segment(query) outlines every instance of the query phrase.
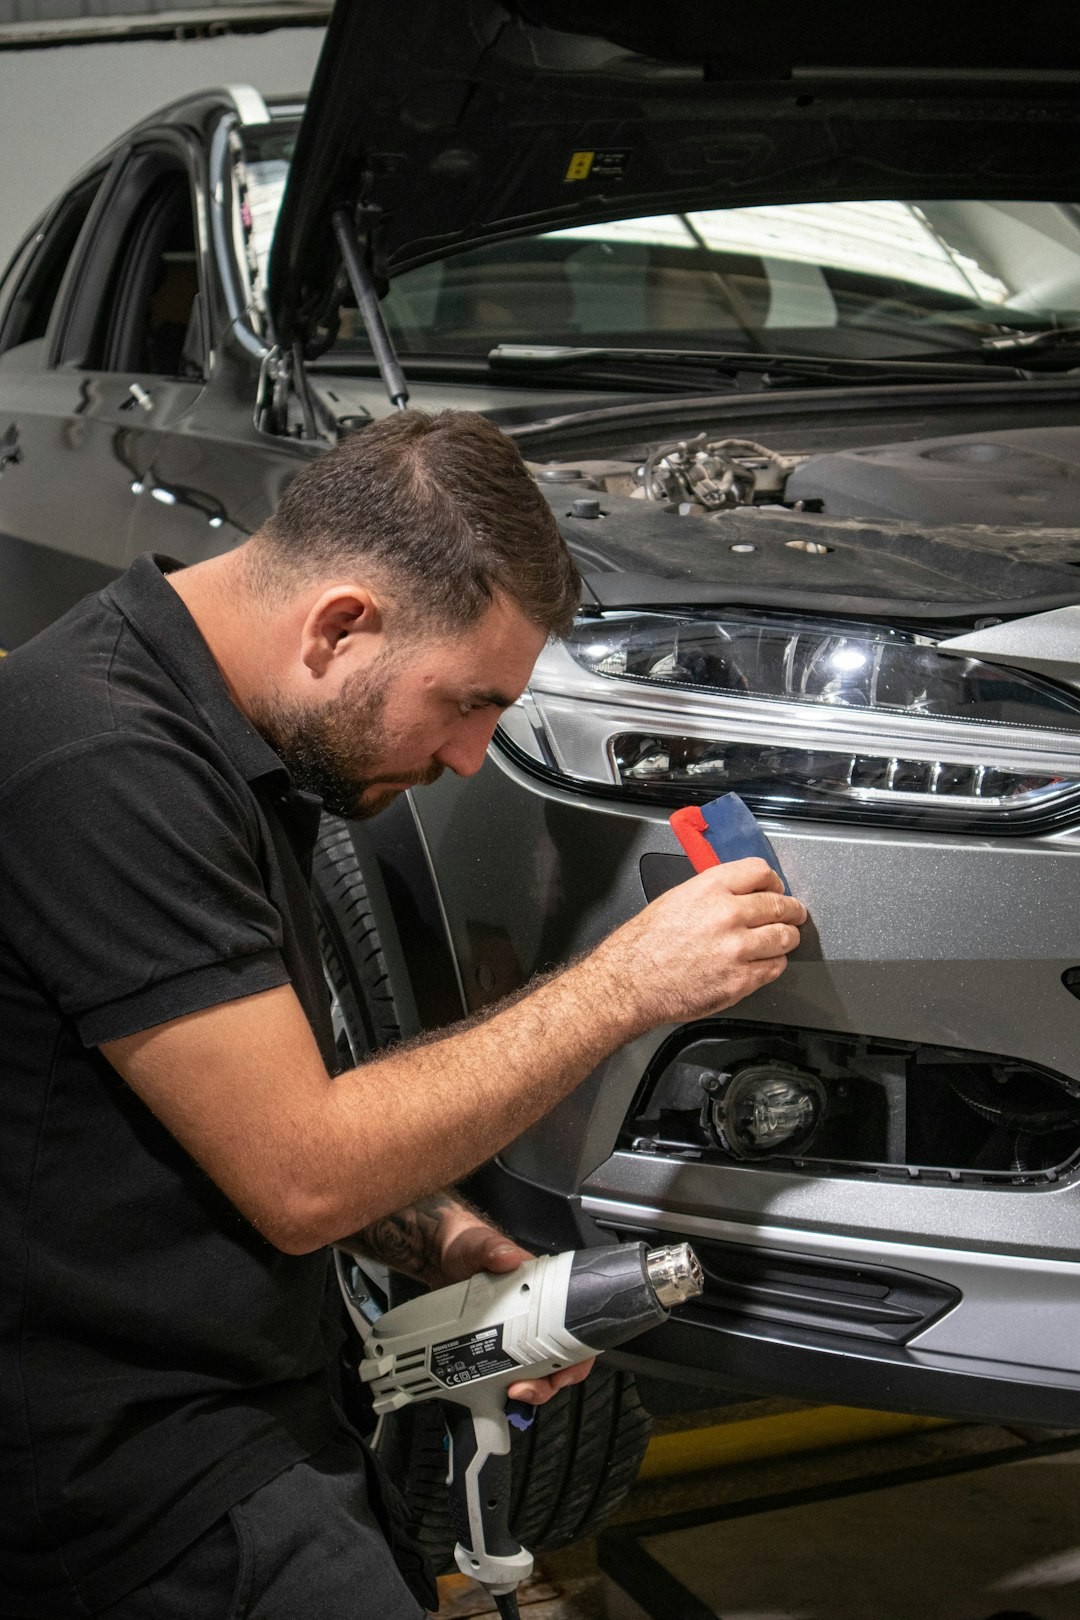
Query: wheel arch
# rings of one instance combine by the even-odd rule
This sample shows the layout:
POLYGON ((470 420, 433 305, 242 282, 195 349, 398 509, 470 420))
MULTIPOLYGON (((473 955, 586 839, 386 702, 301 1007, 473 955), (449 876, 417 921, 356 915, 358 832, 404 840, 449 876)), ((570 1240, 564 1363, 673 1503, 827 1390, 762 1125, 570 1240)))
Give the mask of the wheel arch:
MULTIPOLYGON (((338 858, 354 857, 377 935, 402 1038, 442 1027, 461 1018, 465 1011, 459 977, 426 847, 405 794, 372 821, 343 821, 325 816, 319 850, 335 844, 338 858)), ((320 874, 317 855, 316 883, 320 874)))

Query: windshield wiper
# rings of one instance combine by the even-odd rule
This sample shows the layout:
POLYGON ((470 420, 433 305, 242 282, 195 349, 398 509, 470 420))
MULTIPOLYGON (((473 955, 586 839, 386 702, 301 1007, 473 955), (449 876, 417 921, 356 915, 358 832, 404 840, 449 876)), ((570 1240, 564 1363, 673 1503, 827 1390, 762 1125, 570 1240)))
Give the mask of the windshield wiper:
POLYGON ((1069 370, 1076 363, 1080 350, 1080 326, 1070 325, 1059 327, 1048 327, 1025 333, 1014 333, 1007 336, 983 339, 981 347, 986 361, 996 364, 1002 358, 1007 363, 1014 357, 1019 357, 1025 367, 1042 363, 1049 359, 1069 370))
MULTIPOLYGON (((738 389, 740 376, 760 376, 762 386, 788 382, 905 383, 985 380, 987 356, 982 353, 968 362, 845 358, 777 353, 574 346, 501 344, 489 351, 487 359, 491 368, 503 371, 569 373, 580 379, 600 381, 647 377, 651 383, 663 382, 669 386, 697 387, 706 379, 738 389)), ((1019 368, 1014 369, 1018 379, 1027 375, 1019 368)))

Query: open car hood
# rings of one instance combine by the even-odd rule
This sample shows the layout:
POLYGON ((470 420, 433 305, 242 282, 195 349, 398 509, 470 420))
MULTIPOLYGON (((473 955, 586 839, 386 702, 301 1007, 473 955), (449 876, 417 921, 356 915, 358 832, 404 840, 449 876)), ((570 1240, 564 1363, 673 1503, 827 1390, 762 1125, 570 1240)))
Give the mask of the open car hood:
POLYGON ((499 238, 606 219, 718 207, 879 197, 1071 198, 1080 183, 1080 10, 1072 0, 1033 0, 1020 15, 1001 7, 947 7, 921 0, 896 8, 786 0, 743 6, 670 0, 645 7, 622 0, 412 1, 403 5, 340 0, 332 16, 299 136, 270 260, 270 301, 279 343, 310 339, 339 299, 340 253, 330 220, 336 209, 351 211, 377 288, 403 269, 499 238))

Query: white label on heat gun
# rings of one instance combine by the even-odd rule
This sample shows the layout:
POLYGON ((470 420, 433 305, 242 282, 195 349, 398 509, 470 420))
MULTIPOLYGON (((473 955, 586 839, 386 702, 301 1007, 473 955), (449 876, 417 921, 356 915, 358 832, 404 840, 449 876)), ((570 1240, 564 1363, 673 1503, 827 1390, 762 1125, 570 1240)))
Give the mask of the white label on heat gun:
POLYGON ((497 1325, 469 1335, 432 1345, 429 1364, 432 1375, 446 1387, 453 1387, 516 1368, 519 1364, 502 1350, 500 1329, 497 1325))

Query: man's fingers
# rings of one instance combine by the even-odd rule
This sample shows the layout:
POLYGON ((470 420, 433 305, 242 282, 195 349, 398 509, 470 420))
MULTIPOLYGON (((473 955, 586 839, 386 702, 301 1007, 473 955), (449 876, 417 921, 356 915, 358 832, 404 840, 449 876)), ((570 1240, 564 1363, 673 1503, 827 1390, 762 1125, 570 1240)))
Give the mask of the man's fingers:
POLYGON ((573 1384, 582 1383, 592 1370, 595 1364, 595 1358, 590 1358, 588 1361, 574 1365, 551 1375, 550 1380, 556 1391, 573 1384))
POLYGON ((799 929, 808 919, 807 909, 800 899, 785 894, 781 878, 764 859, 750 857, 705 870, 660 896, 608 939, 599 951, 622 995, 628 991, 644 1028, 720 1012, 781 976, 789 953, 800 945, 799 929))
POLYGON ((749 982, 748 987, 743 989, 742 994, 746 995, 775 981, 788 968, 788 956, 781 955, 748 961, 745 965, 745 971, 749 982))
POLYGON ((475 1220, 457 1232, 443 1246, 437 1276, 426 1279, 434 1286, 463 1281, 479 1272, 505 1273, 513 1270, 533 1256, 492 1227, 475 1220))
POLYGON ((495 1273, 505 1273, 515 1269, 534 1257, 529 1252, 506 1239, 498 1239, 484 1250, 482 1269, 495 1273))
POLYGON ((756 928, 776 923, 792 924, 799 927, 808 919, 805 905, 796 898, 773 891, 750 892, 738 898, 739 918, 746 927, 756 928))
POLYGON ((707 913, 714 927, 729 933, 733 926, 737 930, 758 930, 779 924, 800 927, 806 922, 808 913, 805 906, 800 900, 773 890, 764 890, 731 897, 707 913))
POLYGON ((746 857, 708 870, 707 875, 715 874, 731 894, 746 894, 761 890, 773 890, 782 893, 784 884, 771 866, 761 857, 746 857))
POLYGON ((758 919, 771 921, 778 920, 799 924, 806 920, 807 913, 802 901, 784 893, 781 879, 763 859, 752 857, 711 869, 698 876, 712 882, 717 888, 738 899, 742 907, 751 910, 755 926, 758 919))
POLYGON ((595 1365, 595 1357, 586 1361, 558 1371, 544 1378, 511 1384, 507 1391, 508 1397, 534 1405, 546 1404, 561 1388, 583 1381, 595 1365))
POLYGON ((798 927, 785 923, 774 923, 755 928, 748 932, 744 959, 755 961, 784 956, 796 949, 800 943, 801 937, 798 927))

